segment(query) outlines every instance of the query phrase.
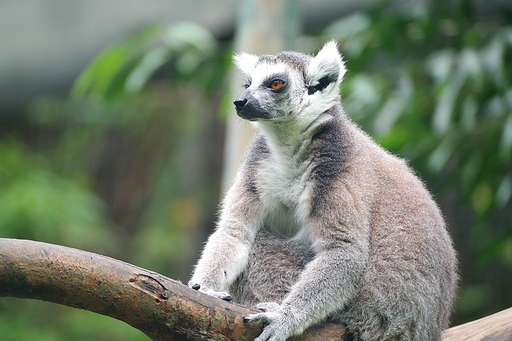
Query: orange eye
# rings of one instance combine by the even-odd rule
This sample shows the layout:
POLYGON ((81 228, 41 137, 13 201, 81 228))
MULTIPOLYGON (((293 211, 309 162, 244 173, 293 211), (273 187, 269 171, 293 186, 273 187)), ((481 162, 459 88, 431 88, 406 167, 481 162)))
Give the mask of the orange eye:
POLYGON ((274 90, 276 90, 280 89, 284 86, 284 82, 280 80, 275 80, 270 84, 270 88, 274 90))

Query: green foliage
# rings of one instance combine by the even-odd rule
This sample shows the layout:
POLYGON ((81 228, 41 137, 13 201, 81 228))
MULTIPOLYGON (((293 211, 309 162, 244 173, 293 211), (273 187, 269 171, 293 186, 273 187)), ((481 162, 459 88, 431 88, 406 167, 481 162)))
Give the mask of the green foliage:
MULTIPOLYGON (((138 94, 148 82, 163 66, 171 61, 173 62, 173 79, 182 81, 187 80, 206 75, 198 71, 215 56, 217 45, 215 38, 206 30, 200 26, 189 22, 179 22, 165 29, 159 26, 151 26, 123 42, 118 42, 108 47, 100 54, 96 58, 78 78, 72 90, 72 95, 79 98, 92 94, 98 95, 107 100, 117 99, 124 96, 138 94)), ((206 87, 211 86, 206 77, 200 80, 206 87)), ((206 76, 211 76, 213 72, 207 72, 206 76)))
POLYGON ((74 175, 63 176, 52 170, 47 160, 42 155, 33 155, 17 141, 4 141, 0 146, 0 186, 2 190, 0 194, 0 230, 3 237, 10 237, 30 239, 55 243, 63 243, 69 246, 85 249, 92 249, 98 252, 104 251, 106 245, 103 241, 108 240, 108 234, 105 228, 103 218, 103 205, 93 193, 83 177, 78 174, 74 175))
MULTIPOLYGON (((225 54, 219 54, 217 41, 204 28, 188 23, 177 23, 168 28, 151 26, 130 38, 107 47, 78 78, 68 98, 42 97, 32 101, 21 125, 0 121, 0 125, 12 124, 9 133, 0 137, 0 237, 32 239, 65 245, 109 255, 184 280, 198 251, 191 241, 204 217, 216 203, 215 184, 202 174, 201 151, 205 130, 210 129, 214 109, 209 116, 203 108, 215 107, 206 94, 220 92, 228 65, 225 54)), ((119 321, 75 309, 26 300, 2 299, 0 303, 0 338, 8 340, 146 340, 144 335, 119 321)))
POLYGON ((2 340, 11 341, 24 341, 28 340, 47 341, 89 340, 104 341, 145 341, 150 340, 143 333, 118 320, 90 312, 41 301, 10 298, 1 298, 0 303, 0 313, 2 320, 0 327, 0 333, 2 340))
POLYGON ((410 160, 411 165, 422 175, 434 193, 438 194, 444 211, 449 213, 450 227, 454 234, 465 236, 455 241, 460 252, 463 280, 474 285, 466 288, 478 288, 487 295, 485 299, 475 300, 463 285, 459 311, 469 313, 489 309, 492 301, 509 306, 511 298, 507 294, 481 289, 495 284, 481 279, 496 264, 512 270, 511 254, 512 246, 512 167, 512 66, 507 61, 512 59, 512 25, 500 21, 495 13, 493 22, 480 20, 471 1, 450 2, 442 1, 418 1, 405 3, 399 8, 378 7, 366 14, 358 13, 343 19, 325 29, 324 35, 338 38, 347 61, 348 72, 342 91, 347 113, 375 137, 384 147, 410 160))
POLYGON ((477 214, 483 218, 494 208, 503 207, 509 202, 512 194, 510 165, 512 161, 512 67, 504 62, 512 57, 512 27, 507 26, 486 28, 480 22, 464 21, 455 21, 452 12, 443 12, 445 18, 434 16, 433 10, 425 9, 421 16, 414 12, 399 13, 381 20, 380 10, 368 15, 357 14, 330 27, 327 32, 334 35, 340 30, 343 49, 348 60, 349 73, 344 87, 347 111, 359 122, 368 127, 383 145, 409 158, 435 176, 443 175, 443 181, 450 182, 457 178, 461 183, 465 195, 477 214), (342 30, 347 26, 351 26, 353 31, 342 30))

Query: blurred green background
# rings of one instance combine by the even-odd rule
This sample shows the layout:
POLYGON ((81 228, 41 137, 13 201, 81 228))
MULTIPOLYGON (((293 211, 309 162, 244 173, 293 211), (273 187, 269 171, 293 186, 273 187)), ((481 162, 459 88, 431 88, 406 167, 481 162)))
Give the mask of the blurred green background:
MULTIPOLYGON (((78 72, 72 85, 31 95, 20 105, 0 106, 0 237, 32 239, 74 247, 118 258, 186 282, 202 243, 213 228, 220 194, 225 118, 232 104, 229 92, 232 46, 232 30, 220 34, 191 20, 156 24, 148 22, 130 34, 110 42, 78 72)), ((305 26, 306 34, 298 39, 299 50, 314 53, 327 39, 337 39, 349 70, 342 85, 341 94, 347 114, 386 148, 407 159, 434 194, 446 217, 460 260, 461 285, 452 321, 457 325, 512 306, 512 39, 512 7, 501 1, 486 2, 469 0, 449 1, 434 0, 375 3, 352 10, 343 9, 337 16, 305 26)), ((116 320, 80 310, 37 301, 0 298, 0 340, 148 340, 143 334, 116 320)))

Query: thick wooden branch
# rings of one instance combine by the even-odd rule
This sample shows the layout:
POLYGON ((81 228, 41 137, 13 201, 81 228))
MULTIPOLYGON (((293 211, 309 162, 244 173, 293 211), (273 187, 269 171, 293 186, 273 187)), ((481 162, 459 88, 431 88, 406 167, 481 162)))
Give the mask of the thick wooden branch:
POLYGON ((140 330, 154 340, 252 340, 259 334, 261 326, 243 324, 242 317, 252 311, 244 307, 212 298, 197 292, 178 282, 153 272, 104 256, 56 245, 30 241, 6 239, 0 239, 0 295, 44 300, 88 310, 121 320, 140 330))
MULTIPOLYGON (((189 288, 178 282, 161 275, 118 260, 96 254, 57 245, 31 241, 0 238, 0 296, 38 299, 92 311, 121 320, 140 330, 152 339, 165 341, 178 340, 253 340, 261 332, 262 324, 243 324, 243 316, 257 311, 246 307, 212 298, 189 288)), ((334 323, 320 327, 311 329, 295 340, 341 341, 344 337, 344 328, 334 323)))
POLYGON ((443 341, 476 341, 480 340, 493 341, 507 341, 512 339, 512 308, 510 308, 502 311, 474 321, 450 328, 443 333, 443 341))
MULTIPOLYGON (((105 256, 57 245, 32 241, 0 238, 0 296, 38 299, 92 311, 121 320, 140 330, 153 340, 166 341, 197 340, 234 340, 238 341, 253 340, 261 331, 262 324, 243 324, 243 316, 256 312, 256 310, 210 297, 191 289, 177 281, 173 280, 154 272, 105 256)), ((512 308, 481 319, 448 329, 443 333, 443 341, 476 340, 504 341, 509 340, 512 333, 512 308)), ((329 324, 311 328, 293 341, 343 341, 345 337, 345 329, 339 324, 329 324)))

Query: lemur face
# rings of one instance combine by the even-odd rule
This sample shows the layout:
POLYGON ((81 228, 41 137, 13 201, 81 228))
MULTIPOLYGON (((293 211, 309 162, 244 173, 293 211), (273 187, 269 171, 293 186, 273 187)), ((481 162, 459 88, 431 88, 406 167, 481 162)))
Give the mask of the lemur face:
POLYGON ((234 102, 237 113, 240 117, 253 121, 256 120, 277 120, 285 117, 292 113, 294 106, 292 102, 297 95, 293 91, 301 87, 301 78, 297 72, 282 62, 278 61, 266 62, 268 61, 259 61, 254 70, 248 78, 245 85, 245 90, 236 98, 234 102))
POLYGON ((335 43, 329 41, 315 57, 295 52, 283 52, 276 55, 268 55, 259 57, 248 54, 242 54, 235 56, 235 62, 246 78, 245 89, 235 100, 234 104, 238 115, 245 119, 253 121, 277 121, 301 120, 306 124, 332 106, 333 102, 338 99, 338 88, 345 70, 335 43))

